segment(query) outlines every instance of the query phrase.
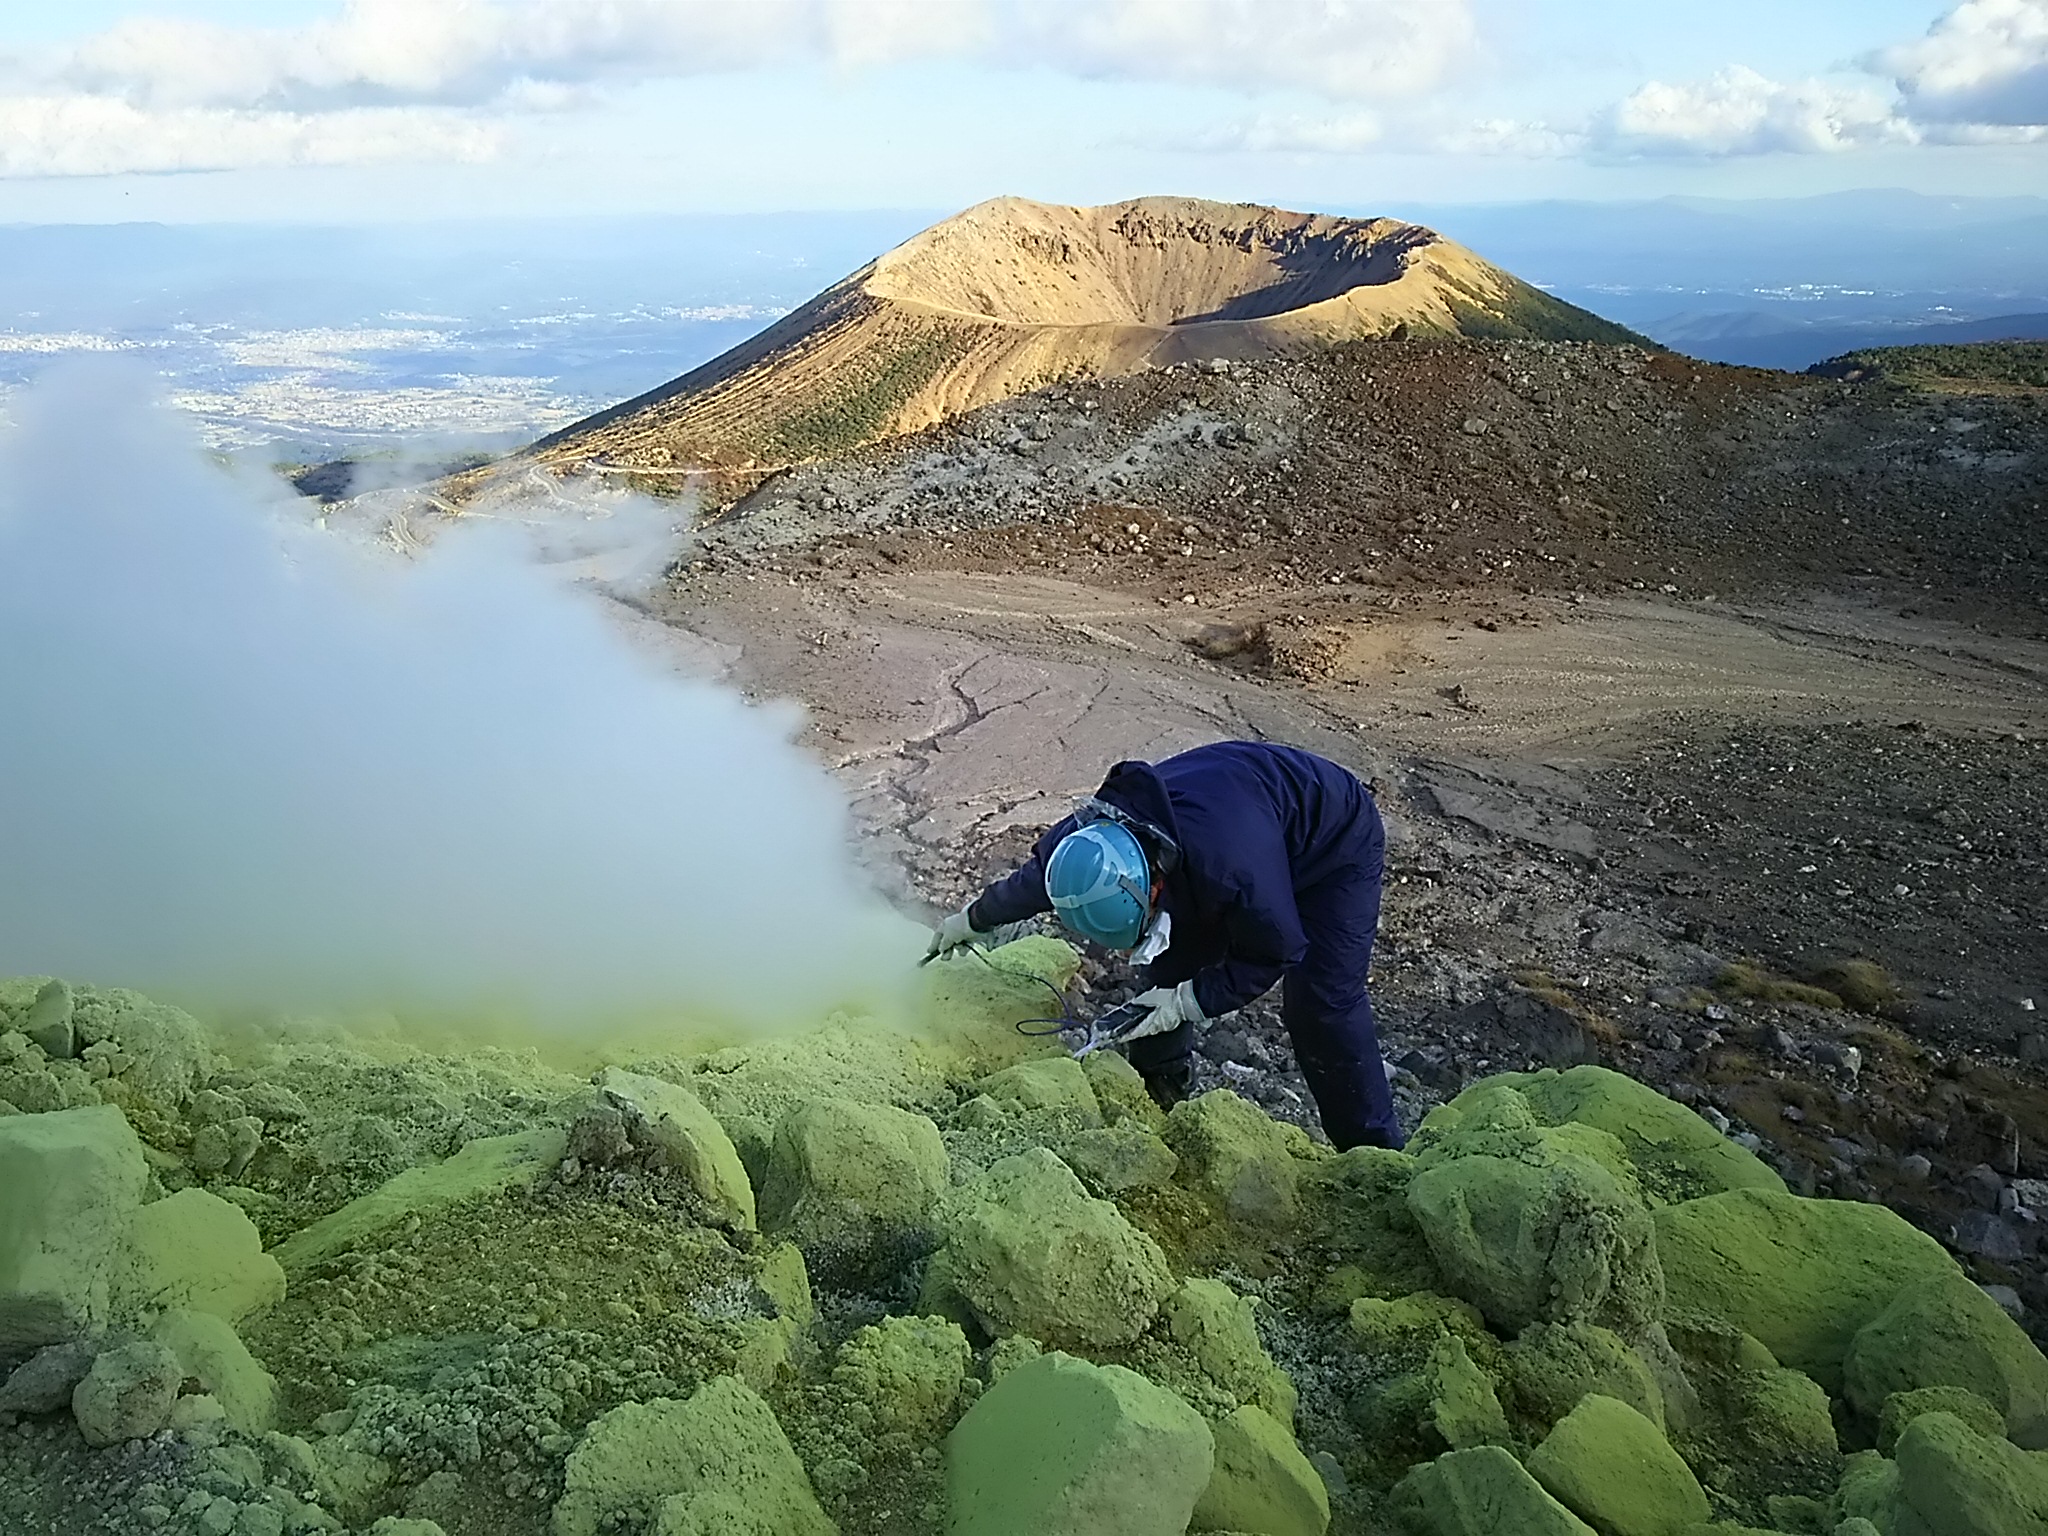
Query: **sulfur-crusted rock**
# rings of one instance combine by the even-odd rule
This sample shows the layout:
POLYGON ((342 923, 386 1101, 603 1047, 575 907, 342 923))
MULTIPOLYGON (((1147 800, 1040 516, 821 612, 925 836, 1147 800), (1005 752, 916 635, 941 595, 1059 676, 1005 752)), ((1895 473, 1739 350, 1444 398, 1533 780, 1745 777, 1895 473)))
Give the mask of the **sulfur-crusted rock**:
MULTIPOLYGON (((2048 1531, 2048 1453, 2023 1450, 2002 1439, 1986 1438, 1955 1415, 1938 1412, 1915 1417, 1901 1433, 1895 1452, 1897 1482, 1889 1529, 1892 1536, 2041 1536, 2048 1531)), ((1875 1521, 1885 1531, 1886 1521, 1875 1521)))
POLYGON ((1525 1460, 1529 1471, 1549 1492, 1606 1536, 1675 1536, 1710 1519, 1709 1504, 1694 1475, 1648 1419, 1620 1401, 1596 1394, 1587 1396, 1525 1460))
POLYGON ((1096 1349, 1127 1344, 1143 1333, 1174 1286, 1161 1251, 1150 1237, 1133 1227, 1115 1206, 1088 1196, 1072 1172, 1050 1150, 1038 1148, 997 1162, 987 1173, 949 1198, 943 1216, 945 1244, 928 1270, 926 1286, 933 1310, 942 1310, 946 1291, 963 1299, 980 1325, 993 1334, 1021 1333, 1055 1346, 1096 1349))
POLYGON ((1735 1426, 1760 1460, 1770 1461, 1789 1457, 1833 1457, 1839 1452, 1836 1432, 1827 1394, 1811 1377, 1786 1367, 1739 1374, 1733 1392, 1735 1426))
POLYGON ((103 1106, 0 1117, 0 1355, 73 1338, 106 1317, 111 1264, 142 1196, 148 1174, 140 1142, 119 1110, 103 1106))
POLYGON ((1414 1364, 1427 1356, 1441 1336, 1455 1335, 1472 1344, 1484 1344, 1492 1338, 1476 1308, 1463 1301, 1423 1291, 1388 1300, 1372 1297, 1359 1297, 1349 1308, 1349 1330, 1355 1345, 1383 1370, 1414 1364))
POLYGON ((1162 1139, 1140 1123, 1126 1119, 1112 1126, 1087 1130, 1060 1139, 1057 1151, 1094 1194, 1109 1196, 1134 1189, 1161 1186, 1172 1180, 1180 1161, 1162 1139))
POLYGON ((0 1413, 39 1414, 56 1412, 70 1403, 74 1389, 89 1371, 96 1351, 85 1341, 73 1341, 43 1348, 16 1368, 0 1386, 0 1413))
POLYGON ((1961 1272, 1950 1268, 1906 1287, 1851 1341, 1843 1369, 1844 1397, 1867 1419, 1876 1419, 1890 1395, 1922 1387, 1951 1386, 1971 1389, 2003 1415, 2011 1439, 2030 1450, 2048 1448, 2048 1360, 2004 1310, 1961 1272))
POLYGON ((928 1248, 931 1211, 948 1182, 946 1150, 934 1123, 922 1116, 888 1106, 820 1098, 792 1110, 778 1125, 760 1203, 762 1227, 799 1243, 813 1269, 835 1274, 877 1276, 928 1248))
POLYGON ((1416 1378, 1421 1388, 1423 1425, 1443 1448, 1461 1450, 1489 1444, 1504 1444, 1509 1438, 1508 1425, 1492 1379, 1474 1363, 1463 1340, 1452 1336, 1439 1340, 1416 1378))
POLYGON ((140 1341, 100 1354, 73 1392, 72 1408, 81 1432, 90 1445, 102 1447, 153 1435, 166 1426, 183 1380, 183 1369, 176 1355, 158 1342, 140 1341))
POLYGON ((1100 1127, 1103 1116, 1081 1062, 1064 1055, 1024 1061, 988 1076, 979 1085, 981 1092, 998 1102, 1021 1110, 1049 1113, 1085 1127, 1100 1127))
POLYGON ((254 1439, 272 1428, 276 1409, 276 1384, 270 1375, 251 1355, 231 1326, 222 1317, 206 1312, 180 1310, 165 1313, 150 1331, 150 1339, 173 1352, 186 1379, 199 1381, 202 1390, 216 1399, 233 1428, 254 1439))
POLYGON ((1166 1337, 1191 1356, 1198 1370, 1214 1388, 1241 1403, 1254 1404, 1292 1431, 1297 1395, 1291 1379, 1268 1355, 1259 1337, 1252 1301, 1214 1279, 1192 1278, 1165 1300, 1160 1312, 1166 1337))
POLYGON ((1119 1366, 1101 1367, 1055 1352, 1010 1370, 981 1396, 947 1438, 948 1536, 1182 1536, 1213 1471, 1213 1439, 1208 1425, 1176 1395, 1119 1366))
POLYGON ((750 1389, 732 1377, 719 1377, 684 1402, 668 1399, 622 1404, 597 1419, 567 1461, 564 1492, 553 1513, 553 1536, 591 1536, 610 1523, 658 1521, 657 1530, 669 1536, 711 1536, 715 1533, 772 1533, 776 1536, 834 1536, 836 1528, 819 1507, 804 1470, 768 1405, 750 1389), (738 1518, 741 1511, 753 1524, 720 1524, 738 1518))
POLYGON ((1201 1532, 1233 1532, 1245 1536, 1323 1536, 1330 1522, 1329 1496, 1320 1476, 1299 1449, 1290 1430, 1260 1408, 1247 1404, 1211 1426, 1214 1443, 1214 1464, 1210 1481, 1196 1504, 1189 1530, 1201 1532))
POLYGON ((1509 1452, 1496 1446, 1450 1452, 1411 1471, 1391 1492, 1386 1508, 1395 1528, 1406 1536, 1589 1536, 1595 1536, 1589 1527, 1553 1498, 1509 1452))
POLYGON ((710 1210, 735 1230, 752 1231, 756 1224, 756 1197, 738 1153, 728 1133, 692 1091, 679 1085, 612 1067, 597 1077, 598 1090, 628 1115, 629 1133, 636 1144, 644 1143, 680 1173, 710 1210))
POLYGON ((242 1209, 204 1190, 188 1189, 141 1208, 134 1216, 128 1246, 116 1269, 112 1297, 118 1312, 151 1315, 176 1308, 212 1313, 232 1323, 283 1298, 286 1278, 277 1260, 264 1252, 257 1228, 242 1209))
POLYGON ((1106 1122, 1112 1125, 1134 1123, 1156 1132, 1165 1125, 1165 1114, 1151 1097, 1142 1077, 1122 1054, 1101 1050, 1084 1059, 1083 1069, 1106 1122))
POLYGON ((73 1022, 74 1000, 69 984, 60 979, 52 979, 44 984, 18 1022, 19 1029, 52 1059, 67 1059, 76 1055, 77 1047, 73 1022))
POLYGON ((1049 1055, 1046 1042, 1029 1038, 1015 1029, 1018 1022, 1059 1012, 1053 990, 1064 990, 1079 968, 1080 955, 1064 941, 1045 935, 1030 935, 977 956, 955 957, 925 968, 924 1026, 931 1043, 952 1059, 959 1077, 978 1077, 1016 1063, 1049 1055))
POLYGON ((1312 1144, 1298 1128, 1277 1123, 1230 1091, 1219 1089, 1175 1105, 1166 1120, 1164 1138, 1182 1162, 1181 1175, 1194 1187, 1212 1198, 1230 1221, 1267 1232, 1293 1226, 1298 1216, 1298 1188, 1302 1164, 1317 1157, 1312 1144))
POLYGON ((1598 1066, 1584 1065, 1566 1070, 1504 1075, 1487 1081, 1487 1087, 1508 1086, 1521 1094, 1541 1124, 1554 1126, 1569 1122, 1590 1126, 1615 1136, 1636 1174, 1643 1196, 1654 1206, 1740 1189, 1784 1192, 1784 1181, 1755 1155, 1714 1130, 1700 1116, 1632 1078, 1598 1066))
POLYGON ((213 1063, 202 1026, 191 1015, 129 990, 81 987, 74 990, 72 1017, 76 1040, 81 1050, 110 1042, 117 1047, 123 1066, 118 1079, 125 1088, 162 1107, 179 1107, 209 1074, 213 1063))
POLYGON ((562 1129, 548 1126, 528 1131, 472 1140, 442 1163, 410 1168, 278 1244, 273 1254, 287 1271, 314 1265, 367 1242, 401 1221, 487 1194, 531 1184, 560 1163, 567 1140, 562 1129))
MULTIPOLYGON (((443 1527, 434 1520, 386 1516, 370 1527, 368 1536, 446 1536, 443 1527)), ((239 1527, 234 1536, 242 1536, 239 1527)))
POLYGON ((1879 1451, 1888 1456, 1892 1454, 1903 1431, 1913 1420, 1927 1413, 1941 1412, 1953 1415, 1981 1435, 1993 1440, 2006 1438, 2006 1423, 1996 1408, 1966 1387, 1936 1386, 1895 1393, 1885 1400, 1878 1422, 1877 1443, 1879 1451))
POLYGON ((952 1418, 973 1359, 973 1350, 959 1326, 948 1320, 929 1317, 892 1317, 859 1330, 841 1349, 832 1373, 833 1383, 870 1405, 878 1430, 928 1436, 943 1427, 952 1418))
POLYGON ((1478 1103, 1464 1120, 1425 1139, 1406 1199, 1438 1268, 1456 1292, 1472 1302, 1500 1329, 1515 1333, 1535 1322, 1601 1322, 1632 1333, 1655 1319, 1663 1306, 1663 1284, 1650 1217, 1633 1188, 1617 1141, 1606 1132, 1578 1125, 1546 1129, 1532 1125, 1519 1095, 1506 1092, 1478 1103))
POLYGON ((1664 1399, 1649 1365, 1618 1334, 1590 1323, 1537 1324, 1523 1331, 1505 1350, 1506 1377, 1520 1412, 1547 1426, 1563 1418, 1591 1392, 1623 1401, 1663 1429, 1664 1399))
POLYGON ((1911 1283, 1955 1273, 1955 1265, 1939 1245, 1883 1206, 1740 1190, 1667 1207, 1656 1212, 1657 1239, 1670 1306, 1714 1317, 1759 1339, 1779 1361, 1808 1373, 1829 1390, 1841 1390, 1843 1362, 1855 1334, 1892 1304, 1911 1283))

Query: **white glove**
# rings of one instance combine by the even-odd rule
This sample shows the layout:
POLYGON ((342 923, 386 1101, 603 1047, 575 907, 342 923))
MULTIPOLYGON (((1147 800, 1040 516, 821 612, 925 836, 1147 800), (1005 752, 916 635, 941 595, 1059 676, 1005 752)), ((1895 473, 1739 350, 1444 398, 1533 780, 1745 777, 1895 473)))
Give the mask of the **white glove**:
POLYGON ((1185 1023, 1206 1022, 1206 1016, 1196 1001, 1193 983, 1191 979, 1171 988, 1154 988, 1131 999, 1131 1005, 1150 1008, 1150 1013, 1134 1026, 1118 1036, 1122 1042, 1166 1033, 1185 1023))
POLYGON ((963 909, 946 917, 933 934, 925 957, 927 961, 949 954, 976 941, 984 939, 988 936, 974 928, 969 918, 967 910, 963 909))

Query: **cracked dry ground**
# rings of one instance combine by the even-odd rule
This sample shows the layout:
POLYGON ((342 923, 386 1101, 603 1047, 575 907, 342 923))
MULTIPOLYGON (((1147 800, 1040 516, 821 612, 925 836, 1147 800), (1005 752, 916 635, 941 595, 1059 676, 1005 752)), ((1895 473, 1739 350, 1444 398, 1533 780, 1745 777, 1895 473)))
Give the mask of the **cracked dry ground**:
MULTIPOLYGON (((725 572, 685 577, 651 605, 687 664, 808 709, 802 740, 845 782, 876 877, 906 906, 930 915, 953 907, 1024 854, 1032 838, 1121 757, 1153 757, 1226 736, 1287 740, 1344 761, 1376 785, 1391 828, 1389 885, 1374 987, 1403 1112, 1413 1116, 1487 1071, 1594 1059, 1638 1075, 1755 1142, 1798 1189, 1888 1203, 1946 1243, 2047 1337, 2048 1137, 2048 1019, 2026 1003, 2048 1004, 2048 647, 1846 597, 1747 605, 1466 591, 1403 613, 1325 607, 1325 646, 1306 670, 1261 649, 1218 656, 1213 637, 1233 616, 1034 575, 919 569, 792 580, 739 560, 725 572), (1793 984, 1814 981, 1853 995, 1850 1008, 1793 984), (1873 960, 1897 990, 1863 972, 1830 968, 1873 960)), ((1202 1086, 1230 1085, 1305 1126, 1315 1117, 1268 1001, 1211 1027, 1202 1048, 1202 1086)), ((1121 972, 1100 955, 1083 971, 1084 1007, 1106 1006, 1126 990, 1121 972)))

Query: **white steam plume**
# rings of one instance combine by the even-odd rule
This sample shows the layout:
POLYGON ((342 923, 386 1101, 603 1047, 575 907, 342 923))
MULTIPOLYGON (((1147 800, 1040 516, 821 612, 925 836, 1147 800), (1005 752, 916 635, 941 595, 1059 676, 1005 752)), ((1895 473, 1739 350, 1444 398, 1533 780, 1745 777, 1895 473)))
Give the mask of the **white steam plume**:
POLYGON ((880 996, 902 968, 907 925, 867 892, 852 863, 844 805, 824 773, 790 744, 791 714, 751 708, 729 691, 672 675, 624 640, 599 600, 545 575, 513 535, 464 529, 408 563, 311 530, 207 464, 140 375, 113 364, 49 379, 15 401, 17 421, 0 443, 0 972, 60 973, 244 1006, 515 1006, 576 1020, 658 1010, 772 1021, 880 996))

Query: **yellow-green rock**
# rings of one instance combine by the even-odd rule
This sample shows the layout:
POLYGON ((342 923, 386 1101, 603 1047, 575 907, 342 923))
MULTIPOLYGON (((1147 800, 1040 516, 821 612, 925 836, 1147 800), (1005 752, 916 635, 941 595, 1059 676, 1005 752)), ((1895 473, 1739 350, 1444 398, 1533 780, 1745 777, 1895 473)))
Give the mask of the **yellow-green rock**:
POLYGON ((1294 1225, 1298 1214, 1298 1189, 1302 1165, 1319 1156, 1299 1128, 1279 1124, 1230 1091, 1219 1089, 1175 1105, 1166 1120, 1164 1138, 1181 1161, 1180 1177, 1214 1201, 1230 1221, 1268 1233, 1294 1225))
POLYGON ((2048 1531, 2048 1453, 2024 1450, 2005 1440, 1986 1437, 1952 1414, 1937 1412, 1914 1417, 1901 1434, 1896 1447, 1897 1499, 1891 1525, 1892 1536, 2041 1536, 2048 1531))
POLYGON ((1103 1114, 1081 1063, 1063 1054, 1019 1063, 990 1075, 979 1084, 980 1091, 996 1101, 1019 1110, 1063 1116, 1084 1127, 1101 1126, 1103 1114))
POLYGON ((835 1385, 864 1401, 872 1411, 877 1430, 914 1435, 927 1435, 942 1429, 954 1415, 974 1355, 960 1326, 948 1320, 929 1317, 892 1317, 859 1330, 841 1348, 831 1376, 835 1385))
POLYGON ((1927 1413, 1948 1412, 1988 1439, 2004 1439, 2008 1433, 2005 1421, 1996 1408, 1972 1391, 1961 1387, 1937 1386, 1894 1393, 1885 1400, 1878 1420, 1877 1449, 1886 1456, 1892 1454, 1903 1431, 1913 1420, 1927 1413))
POLYGON ((874 1278, 928 1251, 932 1209, 948 1185, 948 1161, 937 1127, 926 1117, 890 1106, 820 1098, 793 1109, 778 1125, 759 1205, 763 1229, 797 1242, 813 1270, 851 1281, 874 1278))
POLYGON ((1940 1245, 1882 1206, 1745 1189, 1665 1207, 1655 1212, 1656 1240, 1670 1307, 1700 1312, 1753 1335, 1782 1363, 1805 1372, 1831 1391, 1841 1391, 1843 1362, 1854 1336, 1916 1282, 1955 1272, 1956 1266, 1940 1245))
POLYGON ((1525 1329, 1505 1350, 1505 1373, 1520 1413, 1545 1425, 1555 1424, 1591 1392, 1623 1401, 1663 1429, 1664 1403, 1655 1375, 1641 1356, 1613 1331, 1588 1323, 1544 1324, 1525 1329))
POLYGON ((1199 1370, 1216 1388, 1242 1403, 1254 1404, 1291 1431, 1296 1407, 1296 1392, 1292 1381, 1267 1353, 1259 1337, 1253 1302, 1213 1279, 1192 1278, 1166 1299, 1160 1310, 1167 1338, 1190 1354, 1199 1370))
POLYGON ((634 1140, 647 1143, 687 1181, 717 1219, 739 1231, 752 1231, 756 1224, 756 1198, 738 1153, 724 1128, 693 1092, 677 1084, 613 1067, 598 1075, 597 1088, 632 1117, 634 1140))
POLYGON ((258 1229, 242 1209, 206 1191, 189 1188, 141 1208, 133 1218, 128 1245, 116 1269, 112 1302, 119 1313, 149 1315, 177 1309, 212 1313, 232 1323, 284 1297, 287 1277, 276 1259, 263 1251, 258 1229))
POLYGON ((1009 1370, 976 1401, 946 1442, 948 1536, 1182 1536, 1213 1472, 1213 1438, 1207 1423, 1174 1394, 1119 1366, 1099 1366, 1055 1352, 1009 1370))
POLYGON ((1707 1499, 1692 1471, 1646 1417, 1618 1400, 1594 1394, 1585 1398, 1526 1459, 1527 1469, 1545 1489, 1604 1536, 1680 1536, 1688 1527, 1706 1522, 1711 1514, 1707 1499))
POLYGON ((1329 1497, 1320 1476, 1299 1449, 1289 1428, 1260 1408, 1247 1404, 1211 1426, 1214 1443, 1214 1468, 1209 1482, 1194 1509, 1190 1530, 1204 1532, 1233 1532, 1245 1536, 1323 1536, 1330 1523, 1329 1497))
POLYGON ((711 1536, 715 1532, 759 1530, 781 1536, 836 1536, 836 1528, 818 1505, 806 1475, 772 1411, 758 1395, 733 1377, 718 1377, 685 1401, 666 1399, 620 1405, 594 1422, 567 1462, 563 1494, 553 1512, 553 1536, 590 1536, 610 1524, 651 1521, 667 1536, 711 1536), (756 1525, 721 1525, 742 1510, 756 1525))
POLYGON ((84 1439, 92 1446, 103 1447, 154 1435, 168 1422, 184 1376, 178 1357, 163 1345, 145 1339, 97 1355, 90 1371, 73 1391, 72 1410, 84 1439))
POLYGON ((1908 1286, 1853 1337, 1843 1368, 1844 1396, 1867 1419, 1876 1419, 1888 1397, 1917 1388, 1948 1386, 1970 1389, 2003 1416, 2007 1432, 2017 1444, 2030 1449, 2048 1448, 2048 1359, 2004 1310, 1961 1272, 1951 1268, 1908 1286))
POLYGON ((1175 1286, 1158 1245, 1108 1202, 1089 1197, 1071 1170, 1047 1149, 1037 1148, 999 1161, 976 1181, 949 1196, 942 1219, 945 1243, 926 1272, 926 1311, 945 1312, 949 1295, 957 1295, 989 1334, 1021 1333, 1056 1347, 1099 1349, 1128 1344, 1142 1334, 1175 1286))
POLYGON ((271 1428, 276 1414, 276 1384, 270 1375, 251 1355, 228 1321, 210 1312, 179 1310, 165 1313, 151 1329, 150 1338, 174 1353, 186 1379, 195 1380, 218 1401, 230 1425, 245 1435, 256 1439, 271 1428))
POLYGON ((63 1342, 104 1321, 108 1309, 110 1271, 141 1198, 148 1175, 141 1144, 119 1109, 101 1106, 0 1117, 0 1355, 23 1354, 40 1345, 63 1342))
POLYGON ((371 1240, 410 1216, 430 1216, 435 1210, 478 1197, 531 1184, 560 1163, 567 1140, 559 1127, 545 1126, 528 1131, 473 1140, 443 1162, 409 1169, 279 1243, 273 1254, 288 1271, 314 1265, 371 1240))
POLYGON ((1385 1509, 1394 1529, 1406 1536, 1567 1536, 1596 1536, 1589 1527, 1552 1497, 1507 1450, 1491 1446, 1445 1454, 1410 1471, 1390 1494, 1385 1509))

